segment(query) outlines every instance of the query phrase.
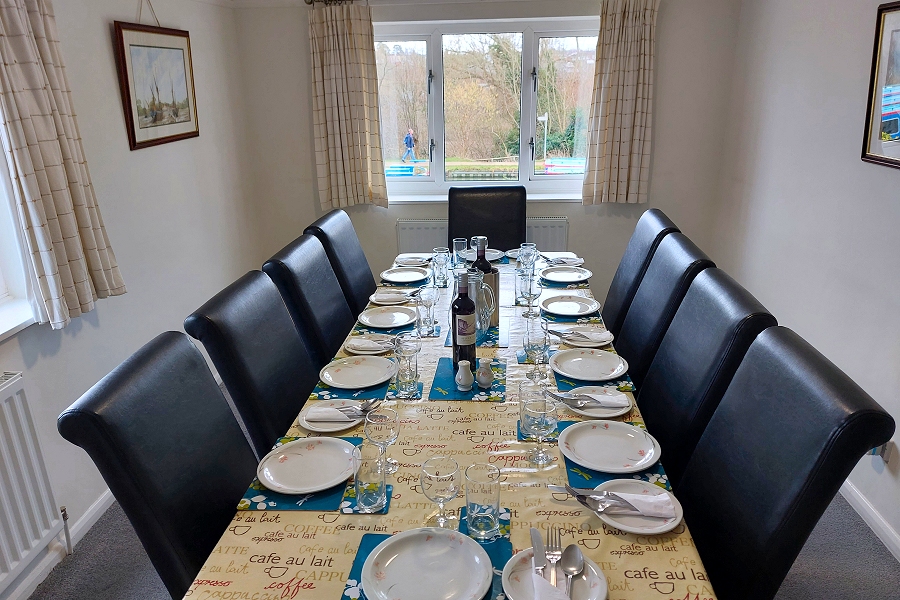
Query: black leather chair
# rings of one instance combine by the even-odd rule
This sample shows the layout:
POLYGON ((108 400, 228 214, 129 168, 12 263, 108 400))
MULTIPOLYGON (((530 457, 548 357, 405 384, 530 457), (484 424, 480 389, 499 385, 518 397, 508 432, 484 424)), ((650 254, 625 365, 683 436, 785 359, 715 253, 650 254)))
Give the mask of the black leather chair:
POLYGON ((321 366, 330 361, 340 348, 346 336, 356 322, 322 244, 316 237, 305 234, 280 251, 263 265, 263 270, 276 284, 301 336, 315 341, 317 363, 321 366))
POLYGON ((776 319, 748 292, 723 271, 716 268, 709 268, 698 274, 690 286, 667 331, 640 387, 637 402, 648 429, 656 438, 662 447, 665 469, 670 482, 676 490, 685 465, 750 345, 761 331, 777 324, 776 319))
POLYGON ((173 598, 182 598, 236 513, 236 505, 254 477, 257 463, 252 451, 200 352, 182 332, 166 332, 156 337, 101 380, 58 417, 58 430, 63 437, 87 451, 131 522, 152 563, 173 598))
POLYGON ((351 221, 343 210, 335 209, 319 219, 305 229, 304 233, 317 237, 322 244, 343 291, 354 317, 358 316, 367 306, 369 297, 376 291, 377 286, 370 267, 351 221))
POLYGON ((684 235, 676 232, 666 235, 660 243, 635 294, 615 343, 616 349, 629 363, 629 374, 639 390, 644 377, 675 314, 696 275, 706 268, 715 267, 714 263, 684 235))
POLYGON ((618 336, 630 305, 654 254, 660 242, 667 234, 680 231, 660 209, 648 209, 639 219, 612 281, 601 311, 603 320, 607 328, 614 336, 618 336))
POLYGON ((684 508, 687 523, 718 598, 722 600, 767 600, 773 598, 808 536, 851 470, 868 450, 889 440, 895 429, 894 420, 852 380, 794 332, 781 326, 764 330, 752 344, 700 440, 684 472, 677 494, 684 508))
POLYGON ((452 248, 452 239, 457 238, 470 238, 476 235, 485 235, 488 239, 489 247, 505 251, 516 248, 526 241, 526 189, 522 186, 486 186, 484 187, 450 187, 448 197, 448 247, 452 248))
POLYGON ((223 290, 185 319, 184 326, 188 334, 202 342, 231 396, 259 457, 269 452, 277 438, 284 435, 302 408, 318 380, 319 366, 312 357, 310 349, 299 334, 277 288, 270 278, 260 271, 251 271, 223 290))

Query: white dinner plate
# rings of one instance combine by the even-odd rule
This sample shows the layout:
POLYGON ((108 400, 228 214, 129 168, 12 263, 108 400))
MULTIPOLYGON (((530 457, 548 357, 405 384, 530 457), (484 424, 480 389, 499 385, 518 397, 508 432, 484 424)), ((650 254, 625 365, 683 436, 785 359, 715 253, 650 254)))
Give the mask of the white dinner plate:
POLYGON ((622 408, 608 408, 604 407, 584 408, 575 408, 571 406, 565 405, 567 409, 577 414, 594 418, 595 419, 608 419, 626 414, 631 410, 633 403, 632 399, 628 395, 623 392, 618 392, 615 387, 591 386, 581 386, 568 391, 569 394, 597 394, 616 393, 623 394, 629 401, 629 406, 622 408))
POLYGON ((366 309, 358 316, 358 321, 362 324, 368 327, 387 329, 405 326, 416 321, 416 309, 412 307, 396 306, 389 306, 366 309))
POLYGON ((430 273, 429 269, 418 267, 395 267, 381 272, 380 276, 382 280, 392 283, 401 284, 411 283, 423 280, 429 277, 430 273))
POLYGON ((605 381, 619 378, 627 372, 628 364, 623 358, 616 354, 602 350, 594 349, 571 349, 559 351, 551 357, 549 363, 552 370, 563 376, 585 381, 605 381))
POLYGON ((428 265, 431 255, 406 255, 404 256, 399 256, 394 260, 394 264, 399 267, 424 267, 428 265))
POLYGON ((548 281, 559 283, 576 283, 586 281, 592 276, 592 272, 582 267, 574 266, 553 266, 542 269, 539 273, 540 277, 548 281))
POLYGON ((324 401, 310 402, 306 403, 298 418, 299 425, 310 431, 324 433, 330 433, 345 430, 353 427, 363 422, 363 419, 355 419, 345 422, 310 422, 306 421, 305 417, 310 408, 314 406, 318 407, 331 408, 354 406, 355 407, 359 406, 359 402, 354 400, 322 400, 324 401))
POLYGON ((600 305, 595 299, 578 296, 570 295, 556 295, 544 299, 540 304, 541 309, 553 315, 566 316, 574 316, 578 317, 590 314, 595 312, 600 309, 600 305))
POLYGON ((506 256, 511 259, 517 259, 519 255, 521 249, 520 248, 517 248, 506 251, 505 254, 506 256))
POLYGON ((368 334, 363 334, 356 336, 352 336, 348 338, 344 345, 344 349, 348 354, 359 355, 378 355, 383 354, 391 350, 391 348, 385 348, 377 351, 359 350, 355 350, 347 346, 347 341, 355 339, 367 339, 372 341, 385 342, 393 340, 394 336, 376 333, 372 333, 368 334))
POLYGON ((656 535, 668 532, 676 528, 681 522, 683 518, 683 509, 676 497, 672 494, 658 486, 647 481, 630 479, 613 479, 594 488, 599 491, 618 492, 636 494, 650 494, 655 495, 668 494, 674 506, 676 516, 669 519, 656 518, 637 515, 600 513, 596 515, 605 523, 614 528, 630 533, 641 535, 656 535))
MULTIPOLYGON (((596 342, 585 339, 566 338, 561 341, 569 346, 580 348, 598 348, 609 345, 615 339, 612 333, 607 332, 609 335, 609 341, 596 342)), ((577 325, 563 329, 561 331, 570 331, 593 332, 598 333, 607 331, 596 326, 584 325, 577 325)))
POLYGON ((356 389, 365 388, 377 385, 389 380, 394 376, 396 367, 394 362, 386 358, 375 356, 355 356, 336 360, 323 367, 320 373, 320 380, 329 386, 341 389, 356 389))
MULTIPOLYGON (((534 600, 534 588, 531 575, 533 571, 533 551, 530 547, 515 554, 504 567, 502 574, 502 583, 504 592, 509 600, 534 600)), ((572 578, 571 600, 606 600, 608 592, 606 577, 597 565, 588 557, 584 556, 584 568, 581 575, 572 578)), ((561 568, 557 562, 557 580, 564 590, 566 578, 561 568)))
POLYGON ((643 429, 616 421, 596 420, 577 423, 564 429, 558 437, 558 445, 564 456, 584 467, 606 473, 632 473, 647 469, 660 459, 661 450, 655 439, 643 429))
MULTIPOLYGON (((505 255, 504 251, 488 248, 485 252, 485 258, 490 262, 501 260, 505 255)), ((476 260, 477 256, 477 251, 471 248, 463 252, 463 255, 466 260, 472 262, 476 260)))
POLYGON ((405 599, 428 600, 481 600, 491 586, 493 572, 490 560, 485 550, 471 538, 456 531, 437 528, 419 528, 396 534, 380 543, 367 557, 362 568, 361 583, 364 594, 368 600, 388 600, 405 599))
POLYGON ((285 444, 273 450, 262 459, 257 470, 257 478, 267 489, 286 494, 306 494, 328 489, 348 479, 353 474, 352 457, 354 445, 340 438, 318 437, 299 439, 285 444))

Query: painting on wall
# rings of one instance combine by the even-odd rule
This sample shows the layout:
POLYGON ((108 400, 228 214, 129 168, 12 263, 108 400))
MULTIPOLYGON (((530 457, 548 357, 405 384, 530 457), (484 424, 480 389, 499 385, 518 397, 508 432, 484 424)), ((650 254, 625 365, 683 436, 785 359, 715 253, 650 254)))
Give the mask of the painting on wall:
POLYGON ((866 122, 862 152, 862 160, 900 168, 900 1, 879 6, 878 13, 868 99, 866 122))
POLYGON ((198 136, 199 130, 195 97, 189 33, 186 31, 115 21, 116 48, 120 85, 130 146, 133 150, 198 136))

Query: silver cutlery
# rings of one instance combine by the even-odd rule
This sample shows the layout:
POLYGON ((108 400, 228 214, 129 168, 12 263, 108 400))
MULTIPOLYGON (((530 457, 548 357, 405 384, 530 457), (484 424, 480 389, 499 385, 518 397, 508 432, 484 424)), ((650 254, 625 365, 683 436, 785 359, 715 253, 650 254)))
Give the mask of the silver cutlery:
POLYGON ((357 406, 339 406, 335 408, 348 417, 359 418, 364 417, 367 413, 376 408, 382 403, 383 399, 378 398, 368 400, 357 406))
POLYGON ((546 549, 546 556, 547 560, 550 564, 550 581, 551 585, 556 586, 557 581, 556 568, 556 563, 560 560, 562 555, 561 532, 558 527, 551 525, 548 534, 548 539, 546 549))
POLYGON ((657 517, 653 515, 645 515, 632 504, 626 501, 617 495, 611 494, 612 497, 608 496, 604 499, 600 499, 595 495, 582 495, 572 494, 576 490, 572 489, 569 493, 575 497, 577 501, 594 512, 599 516, 599 514, 611 508, 630 510, 637 514, 650 518, 668 518, 666 517, 657 517))
POLYGON ((576 544, 571 544, 563 551, 560 565, 562 570, 565 574, 567 579, 566 584, 566 595, 571 599, 572 578, 581 574, 584 568, 584 561, 582 553, 576 544))
POLYGON ((592 498, 608 504, 607 508, 615 506, 638 511, 633 505, 613 492, 599 491, 589 488, 573 488, 568 485, 564 486, 548 485, 548 489, 554 492, 563 493, 567 493, 577 499, 580 497, 588 498, 592 498))
MULTIPOLYGON (((576 339, 582 341, 594 341, 590 337, 579 331, 566 331, 562 330, 548 329, 548 333, 556 336, 562 339, 576 339)), ((602 333, 599 330, 598 333, 602 333)))
POLYGON ((537 529, 532 527, 530 531, 534 560, 534 571, 544 577, 544 571, 547 563, 547 559, 543 542, 540 533, 537 529))
POLYGON ((545 388, 544 393, 552 398, 569 406, 575 408, 597 408, 604 407, 603 403, 586 395, 576 394, 570 394, 562 392, 553 392, 545 388))

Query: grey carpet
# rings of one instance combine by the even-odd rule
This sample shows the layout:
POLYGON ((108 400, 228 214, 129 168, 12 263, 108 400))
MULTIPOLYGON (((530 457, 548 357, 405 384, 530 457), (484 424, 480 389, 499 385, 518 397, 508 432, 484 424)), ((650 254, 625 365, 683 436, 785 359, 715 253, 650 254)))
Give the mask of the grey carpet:
MULTIPOLYGON (((883 600, 900 597, 900 566, 854 510, 839 494, 829 507, 808 541, 778 593, 775 600, 883 600)), ((120 507, 116 502, 76 546, 76 552, 59 564, 31 596, 31 600, 167 600, 169 596, 146 555, 120 507)))

